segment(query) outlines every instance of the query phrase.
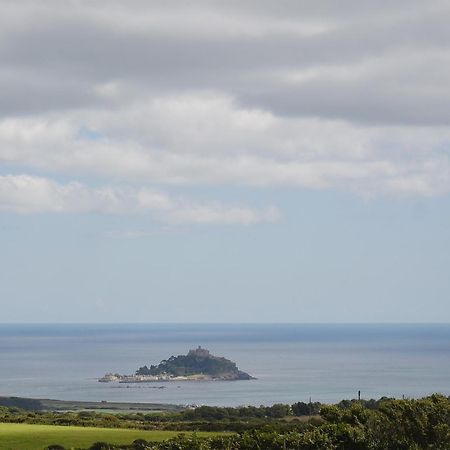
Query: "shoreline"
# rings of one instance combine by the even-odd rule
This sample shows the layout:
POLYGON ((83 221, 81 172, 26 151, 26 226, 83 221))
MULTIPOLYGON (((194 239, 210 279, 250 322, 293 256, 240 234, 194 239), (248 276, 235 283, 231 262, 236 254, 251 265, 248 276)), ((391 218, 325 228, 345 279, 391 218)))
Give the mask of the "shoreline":
POLYGON ((184 382, 197 382, 201 381, 205 382, 216 381, 241 381, 256 380, 255 377, 248 376, 247 378, 231 377, 222 376, 220 377, 213 377, 208 375, 200 374, 184 376, 157 376, 135 375, 115 375, 107 374, 104 376, 97 379, 98 382, 103 383, 116 383, 125 384, 148 383, 184 382))

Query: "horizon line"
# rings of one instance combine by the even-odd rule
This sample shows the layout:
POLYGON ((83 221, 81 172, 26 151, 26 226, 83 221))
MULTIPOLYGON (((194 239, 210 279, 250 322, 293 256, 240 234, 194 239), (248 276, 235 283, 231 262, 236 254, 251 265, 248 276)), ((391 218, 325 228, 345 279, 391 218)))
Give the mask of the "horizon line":
POLYGON ((13 321, 11 322, 0 322, 0 326, 5 325, 450 325, 450 321, 434 322, 65 322, 19 322, 13 321))

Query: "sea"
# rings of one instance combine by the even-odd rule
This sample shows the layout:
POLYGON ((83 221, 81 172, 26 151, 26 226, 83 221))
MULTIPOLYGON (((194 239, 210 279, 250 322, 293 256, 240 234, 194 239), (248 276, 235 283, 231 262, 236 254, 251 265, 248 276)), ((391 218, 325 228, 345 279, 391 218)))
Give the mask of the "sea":
POLYGON ((0 328, 0 396, 16 396, 67 400, 137 402, 230 406, 318 401, 323 402, 336 402, 357 397, 359 390, 362 398, 401 397, 420 397, 435 393, 450 394, 450 325, 298 324, 84 324, 44 325, 2 324, 0 328), (210 350, 214 355, 223 356, 236 362, 239 368, 258 379, 247 381, 194 381, 134 384, 101 383, 97 380, 107 372, 130 374, 143 365, 155 364, 173 355, 185 354, 199 345, 210 350))

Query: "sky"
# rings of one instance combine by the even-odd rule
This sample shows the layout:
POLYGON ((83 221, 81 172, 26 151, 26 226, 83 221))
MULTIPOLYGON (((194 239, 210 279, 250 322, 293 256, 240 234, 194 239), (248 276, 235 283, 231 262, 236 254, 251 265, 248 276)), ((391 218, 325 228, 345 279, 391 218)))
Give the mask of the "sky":
POLYGON ((0 322, 306 322, 450 322, 450 5, 448 1, 314 1, 290 0, 204 1, 0 0, 0 322))

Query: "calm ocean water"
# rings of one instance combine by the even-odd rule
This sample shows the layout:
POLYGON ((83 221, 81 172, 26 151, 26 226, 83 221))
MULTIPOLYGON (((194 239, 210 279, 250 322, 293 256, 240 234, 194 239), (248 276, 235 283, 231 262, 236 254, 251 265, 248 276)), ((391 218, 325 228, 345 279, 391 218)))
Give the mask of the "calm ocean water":
POLYGON ((383 396, 421 396, 436 392, 450 395, 450 325, 151 325, 0 325, 0 395, 8 395, 73 400, 161 402, 183 404, 191 403, 212 405, 271 404, 278 402, 313 401, 338 401, 344 398, 354 398, 361 389, 363 398, 377 398, 383 396), (155 363, 172 355, 184 354, 198 345, 208 348, 212 353, 232 359, 243 370, 259 379, 250 381, 218 382, 187 382, 132 385, 99 383, 96 379, 108 371, 131 373, 141 365, 155 363), (166 386, 156 390, 154 386, 166 386))

